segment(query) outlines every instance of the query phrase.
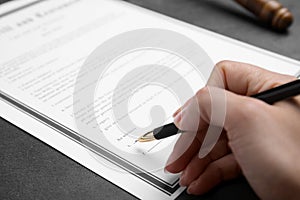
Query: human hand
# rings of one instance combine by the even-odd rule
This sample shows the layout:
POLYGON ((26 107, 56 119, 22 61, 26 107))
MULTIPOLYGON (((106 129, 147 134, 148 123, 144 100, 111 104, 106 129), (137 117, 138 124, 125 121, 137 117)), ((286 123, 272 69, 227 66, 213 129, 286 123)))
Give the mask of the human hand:
POLYGON ((249 96, 291 81, 295 80, 295 77, 280 74, 272 72, 247 64, 227 61, 223 61, 216 66, 208 82, 208 86, 198 91, 196 95, 174 114, 174 123, 181 129, 191 124, 191 118, 185 110, 192 110, 195 104, 191 103, 196 98, 198 107, 201 112, 198 131, 197 135, 187 134, 182 134, 175 145, 173 151, 170 156, 165 169, 172 173, 182 172, 180 179, 180 184, 187 187, 187 192, 191 194, 203 194, 218 184, 222 181, 232 179, 243 173, 258 196, 264 199, 300 199, 300 160, 299 156, 300 148, 300 124, 298 120, 300 116, 300 98, 296 97, 270 105, 249 96), (224 125, 217 121, 211 123, 211 103, 210 88, 214 88, 213 91, 225 91, 217 88, 223 85, 225 86, 226 105, 226 115, 224 125), (220 126, 224 128, 220 138, 210 153, 203 158, 199 158, 198 153, 209 124, 220 126))

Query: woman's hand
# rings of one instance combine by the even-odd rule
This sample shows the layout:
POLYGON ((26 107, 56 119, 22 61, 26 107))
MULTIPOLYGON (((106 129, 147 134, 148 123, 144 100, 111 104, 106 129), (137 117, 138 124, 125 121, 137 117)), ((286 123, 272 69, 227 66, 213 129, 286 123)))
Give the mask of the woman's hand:
MULTIPOLYGON (((208 86, 202 89, 180 109, 174 115, 174 121, 178 128, 187 127, 193 123, 189 113, 182 111, 193 110, 196 105, 200 111, 198 135, 182 134, 175 145, 173 152, 170 156, 165 169, 172 173, 182 172, 180 179, 180 184, 187 187, 187 192, 191 194, 203 194, 218 184, 222 181, 232 179, 238 176, 242 173, 259 196, 264 199, 300 199, 300 193, 300 98, 296 97, 270 105, 249 96, 294 80, 295 77, 275 73, 247 64, 228 61, 223 61, 216 66, 208 82, 208 86), (200 159, 198 154, 209 124, 223 127, 223 131, 217 143, 208 155, 200 159), (216 91, 225 92, 226 101, 218 103, 226 105, 226 115, 224 124, 218 121, 211 122, 211 100, 210 91, 216 91), (191 102, 193 98, 197 100, 197 105, 191 102), (220 88, 223 84, 226 90, 220 88)), ((224 101, 224 99, 215 99, 214 101, 224 101)))

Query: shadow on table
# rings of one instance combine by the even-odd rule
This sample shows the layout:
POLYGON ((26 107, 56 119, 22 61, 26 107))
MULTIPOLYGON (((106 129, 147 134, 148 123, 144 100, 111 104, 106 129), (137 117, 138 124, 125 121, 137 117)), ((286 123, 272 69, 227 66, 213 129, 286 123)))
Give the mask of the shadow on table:
POLYGON ((222 200, 226 199, 231 200, 239 199, 248 200, 259 200, 259 199, 247 182, 245 178, 239 178, 234 180, 226 182, 218 186, 207 194, 199 196, 195 196, 189 195, 185 192, 180 195, 177 199, 178 200, 188 200, 186 199, 193 200, 222 200))

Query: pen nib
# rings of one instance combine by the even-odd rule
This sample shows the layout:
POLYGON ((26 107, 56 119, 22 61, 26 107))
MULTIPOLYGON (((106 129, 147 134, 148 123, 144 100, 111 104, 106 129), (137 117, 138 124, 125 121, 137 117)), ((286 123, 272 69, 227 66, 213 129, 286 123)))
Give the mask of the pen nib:
POLYGON ((148 142, 156 140, 154 136, 152 131, 151 131, 147 133, 137 139, 138 142, 148 142))

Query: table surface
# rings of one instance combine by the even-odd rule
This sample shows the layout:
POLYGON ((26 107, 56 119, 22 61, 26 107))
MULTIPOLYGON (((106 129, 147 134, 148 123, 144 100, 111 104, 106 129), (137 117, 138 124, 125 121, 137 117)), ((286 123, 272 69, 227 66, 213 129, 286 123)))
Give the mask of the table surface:
MULTIPOLYGON (((135 197, 82 166, 69 158, 1 118, 0 119, 0 199, 115 199, 135 199, 135 197)), ((129 0, 127 1, 187 22, 248 43, 300 60, 299 48, 300 44, 300 1, 290 0, 281 0, 281 2, 291 10, 295 17, 295 22, 288 32, 284 33, 278 33, 273 31, 258 23, 253 16, 232 1, 213 0, 129 0)), ((205 195, 199 196, 190 196, 184 193, 177 198, 180 199, 258 199, 244 178, 240 178, 235 180, 224 183, 205 195)), ((1 4, 7 0, 0 0, 1 4)))

